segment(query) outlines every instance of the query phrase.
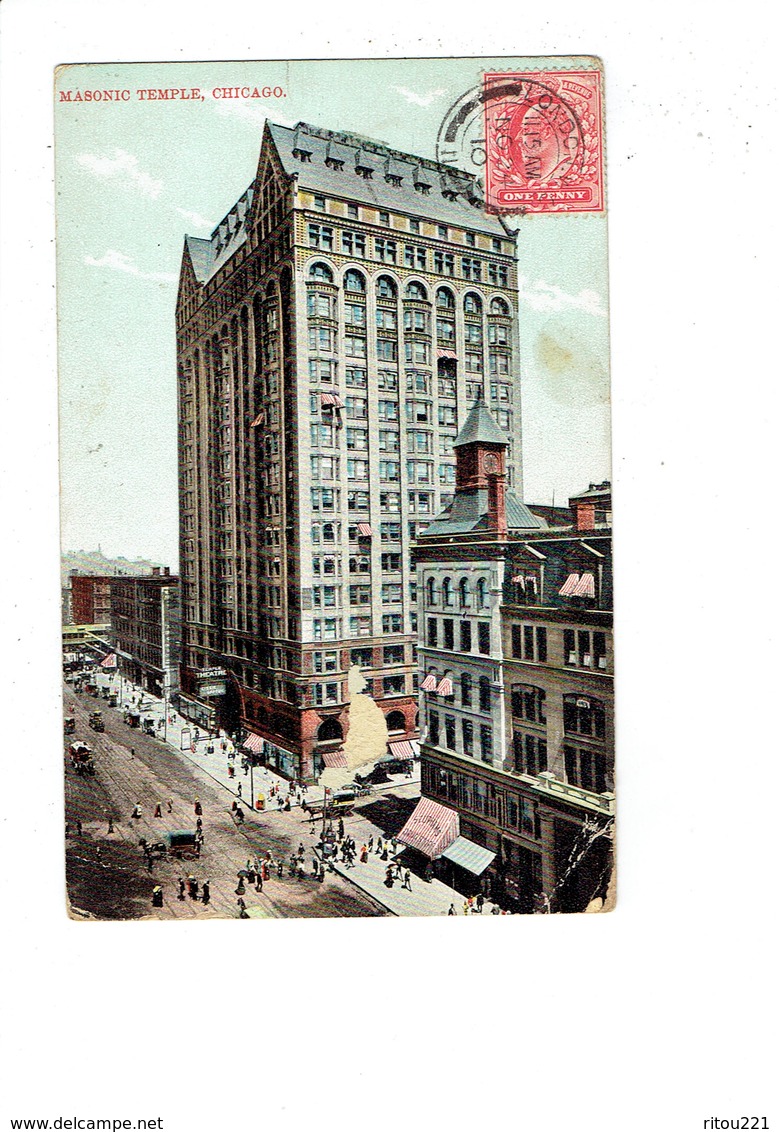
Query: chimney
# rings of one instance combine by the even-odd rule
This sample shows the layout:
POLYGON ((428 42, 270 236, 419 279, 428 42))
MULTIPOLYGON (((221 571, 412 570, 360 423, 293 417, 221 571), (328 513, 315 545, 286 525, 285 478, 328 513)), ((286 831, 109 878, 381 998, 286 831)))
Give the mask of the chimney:
POLYGON ((591 531, 595 529, 595 506, 594 502, 578 502, 575 507, 576 515, 576 529, 582 531, 591 531))
POLYGON ((489 474, 487 478, 488 502, 488 529, 495 531, 499 538, 506 538, 508 533, 506 511, 506 475, 500 474, 489 474))
POLYGON ((163 568, 163 575, 167 577, 170 576, 170 567, 167 566, 163 568))
POLYGON ((151 571, 152 576, 159 576, 160 574, 160 567, 158 566, 152 566, 151 571))

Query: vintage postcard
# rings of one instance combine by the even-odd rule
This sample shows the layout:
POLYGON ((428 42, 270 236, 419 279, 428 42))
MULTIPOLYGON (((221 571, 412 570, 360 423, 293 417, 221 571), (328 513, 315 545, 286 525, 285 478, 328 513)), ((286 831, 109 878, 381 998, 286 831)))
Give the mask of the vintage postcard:
POLYGON ((65 841, 69 914, 83 920, 548 914, 609 910, 614 904, 614 684, 604 77, 599 59, 554 57, 65 65, 55 75, 58 307, 61 443, 65 841))

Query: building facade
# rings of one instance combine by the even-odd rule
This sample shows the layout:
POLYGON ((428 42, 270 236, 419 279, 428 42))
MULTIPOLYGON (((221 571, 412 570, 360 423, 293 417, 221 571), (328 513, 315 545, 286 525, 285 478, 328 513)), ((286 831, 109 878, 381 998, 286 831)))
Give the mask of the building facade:
POLYGON ((230 730, 241 728, 265 742, 276 766, 289 775, 316 777, 327 752, 342 742, 348 728, 348 669, 358 664, 394 738, 412 738, 418 734, 416 695, 417 588, 410 545, 454 494, 454 441, 470 406, 482 395, 491 405, 506 444, 508 481, 521 489, 514 448, 520 437, 514 239, 477 205, 471 176, 366 140, 300 124, 294 129, 266 123, 256 179, 208 240, 186 238, 177 306, 182 607, 182 686, 193 713, 207 711, 230 730), (214 671, 224 673, 224 685, 214 692, 214 671))
POLYGON ((73 572, 70 577, 70 605, 71 623, 78 625, 96 625, 111 626, 111 587, 116 580, 115 576, 101 575, 84 575, 73 572))
POLYGON ((154 567, 151 575, 123 576, 112 579, 112 597, 111 612, 116 652, 120 671, 125 677, 155 696, 167 698, 178 694, 181 638, 179 578, 170 574, 169 568, 154 567))
POLYGON ((422 801, 399 838, 434 859, 438 875, 464 892, 485 891, 522 911, 580 911, 605 892, 611 873, 614 769, 611 537, 609 485, 601 485, 572 500, 569 526, 556 529, 506 495, 505 516, 491 498, 500 489, 500 438, 485 407, 477 406, 458 440, 458 487, 454 502, 419 538, 415 554, 421 598, 420 630, 422 801), (592 492, 599 493, 597 525, 594 517, 592 492))

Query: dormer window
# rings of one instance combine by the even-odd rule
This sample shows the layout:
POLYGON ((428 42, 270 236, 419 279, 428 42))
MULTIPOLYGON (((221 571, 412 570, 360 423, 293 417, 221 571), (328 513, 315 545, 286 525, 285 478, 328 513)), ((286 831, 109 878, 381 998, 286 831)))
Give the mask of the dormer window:
POLYGON ((443 190, 442 194, 445 199, 452 201, 456 201, 458 194, 457 192, 449 188, 443 190))
POLYGON ((293 157, 303 163, 310 163, 312 154, 312 151, 305 150, 298 147, 295 147, 292 152, 293 157))
POLYGON ((395 187, 400 187, 402 184, 402 177, 398 175, 394 174, 385 174, 385 182, 395 187))
POLYGON ((419 181, 414 181, 414 189, 424 195, 428 195, 430 190, 430 185, 419 181))
POLYGON ((357 174, 366 180, 372 179, 373 171, 370 167, 362 165, 357 165, 356 170, 357 174))
POLYGON ((326 166, 334 170, 339 171, 343 169, 344 164, 343 160, 338 159, 330 157, 328 157, 325 162, 326 166))

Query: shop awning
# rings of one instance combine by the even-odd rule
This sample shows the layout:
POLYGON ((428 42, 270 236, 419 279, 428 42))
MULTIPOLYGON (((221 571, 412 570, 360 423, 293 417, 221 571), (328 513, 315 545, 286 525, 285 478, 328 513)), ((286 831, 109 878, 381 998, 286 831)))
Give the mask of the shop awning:
POLYGON ((264 740, 259 736, 253 733, 250 733, 243 742, 242 747, 245 750, 257 754, 262 754, 264 749, 264 740))
POLYGON ((112 653, 105 657, 101 662, 101 667, 107 669, 115 669, 117 666, 117 657, 115 653, 112 653))
POLYGON ((476 876, 481 875, 494 859, 496 854, 460 835, 443 851, 442 856, 448 860, 476 876))
POLYGON ((595 588, 594 577, 592 573, 583 573, 580 577, 577 585, 574 591, 574 596, 595 597, 595 588))
POLYGON ((439 348, 437 352, 438 359, 439 358, 457 359, 457 354, 455 350, 443 348, 439 348))
POLYGON ((421 689, 428 691, 435 691, 437 684, 437 677, 432 673, 427 675, 421 684, 421 689))
POLYGON ((427 798, 422 798, 406 823, 398 834, 397 839, 404 844, 418 850, 431 859, 439 858, 445 849, 459 836, 459 817, 456 811, 444 806, 427 798))
POLYGON ((579 573, 572 573, 574 574, 569 574, 565 582, 558 592, 562 596, 573 596, 579 581, 579 573))
POLYGON ((340 750, 328 751, 322 752, 322 760, 326 768, 339 769, 348 769, 348 765, 344 750, 340 750))
POLYGON ((359 535, 367 537, 371 537, 373 535, 373 531, 371 525, 365 522, 358 522, 357 527, 359 535))
POLYGON ((263 409, 256 417, 252 422, 250 427, 255 428, 260 427, 264 422, 265 417, 265 413, 263 409))
POLYGON ((418 742, 407 740, 390 742, 388 745, 391 756, 395 758, 406 758, 413 759, 418 757, 418 742))
POLYGON ((443 677, 439 683, 437 689, 436 688, 438 694, 444 696, 451 696, 454 694, 454 690, 452 680, 448 677, 443 677))
POLYGON ((339 408, 343 407, 343 400, 336 394, 328 392, 322 392, 320 395, 322 406, 329 406, 339 408))

